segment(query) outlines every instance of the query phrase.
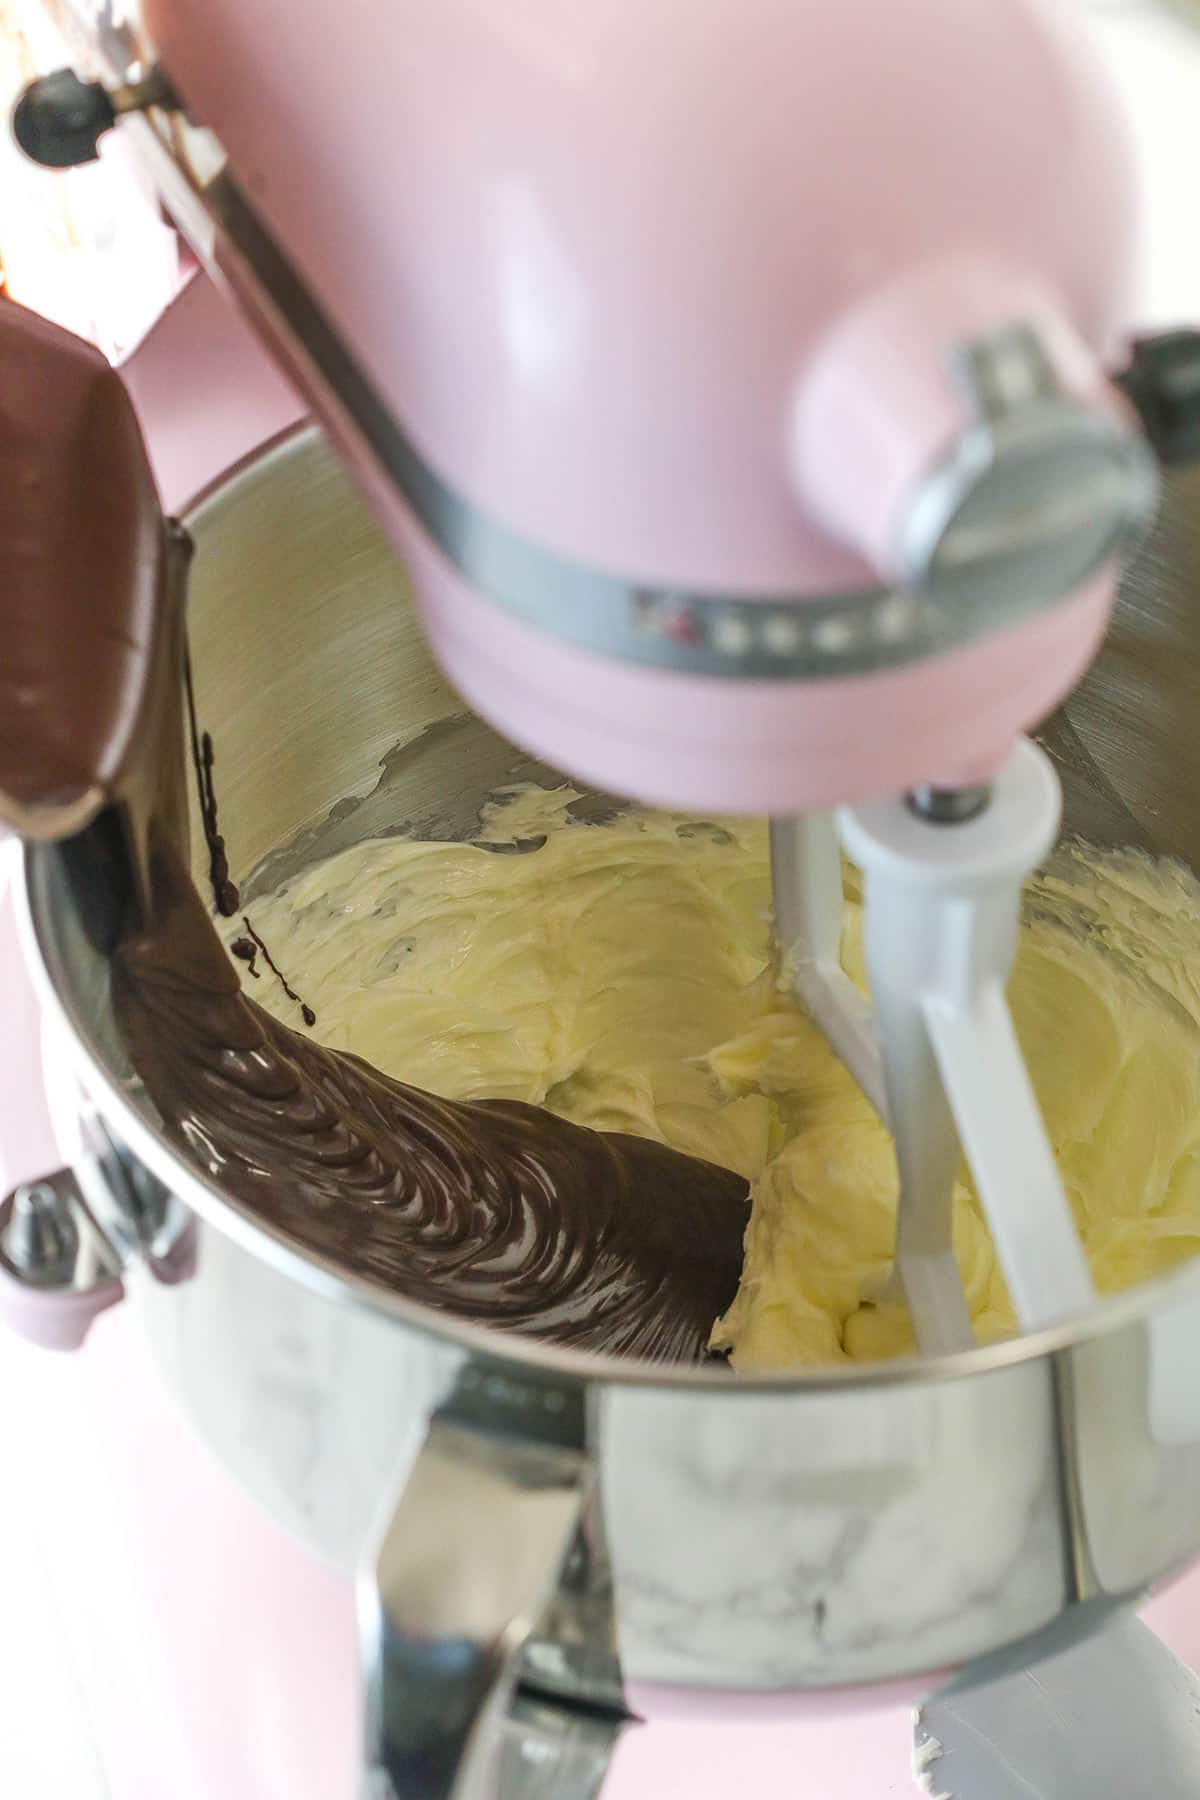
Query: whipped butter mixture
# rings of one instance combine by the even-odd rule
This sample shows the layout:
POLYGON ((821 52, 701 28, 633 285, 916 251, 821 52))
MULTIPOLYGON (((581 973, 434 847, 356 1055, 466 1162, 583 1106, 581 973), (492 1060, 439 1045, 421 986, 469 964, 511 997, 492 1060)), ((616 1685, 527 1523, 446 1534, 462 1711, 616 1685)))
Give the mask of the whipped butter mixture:
MULTIPOLYGON (((313 868, 251 908, 254 926, 316 1014, 315 1039, 355 1053, 392 1077, 451 1099, 505 1098, 533 1102, 582 1125, 655 1139, 748 1176, 753 1184, 744 1276, 734 1305, 714 1326, 712 1343, 744 1371, 890 1356, 912 1347, 905 1311, 872 1299, 889 1267, 898 1187, 889 1137, 817 1030, 786 998, 771 960, 767 831, 759 821, 700 822, 634 811, 600 826, 571 821, 572 790, 521 790, 496 802, 477 845, 372 840, 313 868)), ((1098 1288, 1110 1293, 1163 1270, 1200 1250, 1200 887, 1175 865, 1079 849, 1063 852, 1027 892, 1027 923, 1010 992, 1018 1029, 1098 1288)), ((977 1199, 964 1172, 956 1194, 956 1244, 977 1335, 986 1340, 1014 1330, 1012 1309, 977 1199)), ((263 966, 257 979, 242 967, 245 989, 289 1026, 301 1023, 295 1005, 263 966)), ((864 987, 858 903, 848 905, 842 960, 864 987)))

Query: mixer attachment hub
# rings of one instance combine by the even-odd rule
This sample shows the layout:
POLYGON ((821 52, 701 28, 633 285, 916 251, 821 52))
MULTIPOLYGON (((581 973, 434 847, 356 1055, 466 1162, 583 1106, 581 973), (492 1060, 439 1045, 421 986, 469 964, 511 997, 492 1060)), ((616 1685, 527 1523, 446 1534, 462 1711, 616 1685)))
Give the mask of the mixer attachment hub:
POLYGON ((924 784, 913 790, 907 797, 907 803, 914 814, 928 823, 954 825, 965 823, 981 814, 990 803, 992 791, 990 785, 946 788, 924 784))

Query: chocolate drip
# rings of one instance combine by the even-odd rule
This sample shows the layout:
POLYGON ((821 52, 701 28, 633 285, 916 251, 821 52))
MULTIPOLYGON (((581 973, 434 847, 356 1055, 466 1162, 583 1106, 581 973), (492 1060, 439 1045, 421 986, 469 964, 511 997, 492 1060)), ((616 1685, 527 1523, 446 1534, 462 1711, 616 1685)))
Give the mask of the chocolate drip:
POLYGON ((321 1048, 273 1019, 241 993, 236 975, 174 850, 159 844, 152 861, 155 907, 151 925, 129 936, 114 958, 114 999, 121 1031, 170 1137, 232 1195, 293 1238, 347 1270, 368 1274, 400 1294, 473 1320, 581 1347, 666 1361, 703 1359, 713 1320, 731 1303, 740 1274, 748 1195, 743 1178, 648 1140, 590 1131, 520 1102, 446 1102, 387 1078, 356 1057, 321 1048))
POLYGON ((225 840, 219 829, 218 805, 213 776, 215 753, 212 737, 208 732, 199 733, 190 658, 185 651, 183 671, 190 745, 201 823, 209 860, 209 880, 215 908, 223 917, 233 917, 241 903, 239 889, 231 878, 225 840))
MULTIPOLYGON (((254 928, 248 915, 243 915, 243 921, 251 946, 250 966, 252 974, 259 973, 254 966, 254 953, 260 953, 269 968, 280 984, 285 994, 299 1007, 304 1023, 310 1027, 316 1024, 316 1013, 290 984, 274 960, 265 942, 254 928)), ((239 955, 238 944, 244 944, 246 940, 241 938, 232 948, 239 955)))
POLYGON ((257 966, 258 944, 254 939, 247 936, 239 936, 229 946, 232 956, 247 964, 250 976, 255 979, 260 979, 261 973, 257 966))

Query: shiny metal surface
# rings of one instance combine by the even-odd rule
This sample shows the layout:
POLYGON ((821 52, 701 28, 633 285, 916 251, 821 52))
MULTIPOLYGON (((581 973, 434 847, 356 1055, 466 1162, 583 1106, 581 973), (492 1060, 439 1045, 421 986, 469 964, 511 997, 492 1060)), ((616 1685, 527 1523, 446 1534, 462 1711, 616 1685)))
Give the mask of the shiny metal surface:
POLYGON ((900 565, 909 588, 932 591, 947 606, 1000 612, 1016 593, 1041 593, 1046 599, 1071 593, 1115 555, 1126 553, 1155 512, 1158 496, 1158 465, 1138 427, 1067 397, 1044 347, 1031 327, 1019 323, 957 348, 953 372, 972 413, 966 430, 911 496, 900 525, 900 565))
POLYGON ((964 823, 976 817, 986 809, 991 799, 991 787, 986 785, 954 789, 938 788, 924 783, 908 796, 908 804, 916 815, 931 823, 952 825, 964 823))
MULTIPOLYGON (((1086 1603, 1133 1597, 1200 1547, 1200 1271, 1189 1270, 1098 1307, 1085 1323, 947 1359, 743 1382, 715 1369, 665 1373, 514 1343, 343 1277, 244 1215, 164 1144, 111 1025, 104 964, 82 932, 60 857, 44 848, 25 857, 28 947, 82 1084, 124 1146, 195 1214, 194 1273, 175 1287, 129 1279, 154 1353, 179 1398, 226 1463, 293 1530, 351 1569, 424 1442, 431 1417, 468 1378, 480 1395, 481 1418, 525 1408, 534 1440, 548 1383, 571 1406, 587 1395, 586 1445, 600 1501, 592 1541, 603 1540, 586 1604, 566 1607, 585 1637, 615 1628, 623 1680, 744 1689, 839 1686, 940 1670, 1087 1618, 1086 1603)), ((237 875, 266 867, 265 881, 358 837, 407 830, 443 837, 470 835, 482 800, 500 784, 547 774, 462 711, 432 666, 408 607, 405 582, 319 438, 310 431, 275 446, 198 506, 191 637, 202 714, 216 741, 224 825, 237 875)), ((1190 478, 1173 488, 1164 526, 1141 560, 1095 674, 1046 736, 1067 784, 1070 825, 1099 840, 1200 852, 1197 634, 1200 629, 1200 483, 1190 478)), ((586 1654, 560 1661, 543 1643, 538 1685, 608 1703, 603 1644, 591 1678, 586 1654)), ((583 807, 597 817, 614 803, 595 795, 583 807)))
POLYGON ((597 1712, 563 1708, 527 1692, 519 1694, 502 1729, 497 1800, 502 1800, 580 1800, 598 1800, 617 1741, 626 1729, 637 1729, 636 1723, 597 1712))
POLYGON ((1124 584, 1114 626, 1087 680, 1041 737, 1056 762, 1066 790, 1066 830, 1105 845, 1127 844, 1178 858, 1200 870, 1200 729, 1200 475, 1194 469, 1171 479, 1159 523, 1140 552, 1124 584))
POLYGON ((68 1200, 59 1187, 47 1179, 33 1184, 18 1187, 11 1196, 7 1219, 0 1230, 0 1250, 10 1267, 33 1285, 59 1284, 73 1272, 78 1243, 78 1232, 68 1200))
POLYGON ((84 1105, 86 1124, 81 1148, 70 1168, 56 1169, 31 1186, 20 1187, 0 1202, 0 1272, 32 1289, 76 1299, 120 1292, 121 1279, 132 1263, 169 1284, 190 1274, 191 1216, 169 1189, 120 1151, 101 1118, 84 1105))
POLYGON ((0 1270, 32 1289, 74 1295, 87 1294, 118 1281, 120 1265, 115 1254, 86 1211, 75 1171, 61 1168, 31 1186, 20 1187, 0 1202, 0 1270))
POLYGON ((453 1404, 431 1422, 427 1438, 360 1576, 359 1599, 366 1693, 365 1767, 368 1791, 374 1792, 382 1771, 401 1800, 490 1800, 495 1791, 500 1724, 514 1691, 523 1644, 557 1584, 577 1526, 585 1461, 581 1450, 565 1443, 525 1442, 455 1421, 453 1404))

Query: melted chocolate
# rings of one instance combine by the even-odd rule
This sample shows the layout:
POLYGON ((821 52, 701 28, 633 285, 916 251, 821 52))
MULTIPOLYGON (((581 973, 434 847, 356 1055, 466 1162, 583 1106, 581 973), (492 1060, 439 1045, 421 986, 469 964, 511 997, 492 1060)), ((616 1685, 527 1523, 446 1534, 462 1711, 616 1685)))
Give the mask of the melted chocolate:
MULTIPOLYGON (((261 954, 268 967, 277 979, 286 996, 298 1006, 304 1023, 310 1027, 316 1024, 316 1013, 290 984, 274 960, 265 942, 254 928, 248 915, 242 915, 251 948, 250 966, 252 974, 259 974, 254 965, 254 954, 261 954)), ((244 961, 244 951, 239 951, 238 945, 245 945, 246 939, 239 939, 233 947, 234 955, 240 955, 244 961)))
POLYGON ((170 1137, 241 1203, 335 1264, 372 1277, 408 1298, 450 1310, 462 1317, 572 1345, 659 1360, 701 1360, 715 1319, 732 1302, 740 1274, 748 1192, 743 1178, 648 1140, 582 1129, 533 1106, 509 1101, 447 1102, 385 1077, 358 1058, 318 1046, 279 1023, 241 993, 238 979, 173 848, 161 847, 152 860, 154 909, 150 925, 129 935, 114 959, 114 1001, 123 1038, 170 1137))
MULTIPOLYGON (((740 1274, 748 1192, 742 1178, 646 1140, 584 1130, 537 1108, 504 1101, 451 1104, 386 1078, 358 1059, 314 1045, 248 1001, 187 872, 182 581, 190 549, 185 533, 161 516, 133 411, 118 378, 92 348, 0 300, 0 815, 29 837, 69 837, 64 856, 95 913, 93 940, 112 950, 114 1009, 134 1064, 174 1143, 239 1202, 333 1263, 460 1316, 579 1346, 664 1360, 702 1359, 713 1321, 732 1301, 740 1274)), ((215 905, 231 917, 239 903, 218 821, 211 739, 199 732, 189 685, 188 722, 215 905)), ((247 920, 249 949, 275 966, 247 920)))
POLYGON ((251 977, 260 980, 261 973, 257 966, 258 944, 252 937, 240 936, 229 945, 230 952, 235 958, 246 963, 251 977))
POLYGON ((225 840, 219 829, 218 804, 213 776, 215 753, 212 737, 208 732, 200 733, 198 726, 190 658, 185 652, 183 673, 190 746, 201 826, 205 841, 209 865, 208 875, 215 908, 223 917, 233 917, 241 903, 239 889, 231 878, 225 840))

